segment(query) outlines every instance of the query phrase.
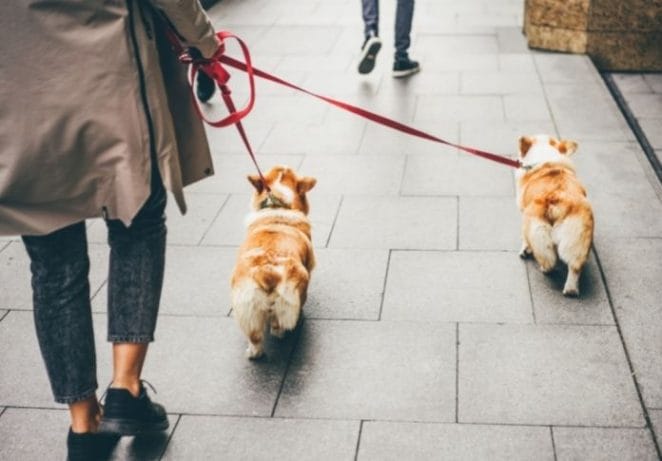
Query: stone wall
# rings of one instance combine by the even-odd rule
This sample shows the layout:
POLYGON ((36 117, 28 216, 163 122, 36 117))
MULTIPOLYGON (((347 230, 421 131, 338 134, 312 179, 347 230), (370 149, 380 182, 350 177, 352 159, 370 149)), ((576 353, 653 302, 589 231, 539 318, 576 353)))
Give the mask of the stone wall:
POLYGON ((662 71, 662 0, 526 0, 524 30, 530 47, 550 50, 589 54, 600 69, 611 70, 662 71))

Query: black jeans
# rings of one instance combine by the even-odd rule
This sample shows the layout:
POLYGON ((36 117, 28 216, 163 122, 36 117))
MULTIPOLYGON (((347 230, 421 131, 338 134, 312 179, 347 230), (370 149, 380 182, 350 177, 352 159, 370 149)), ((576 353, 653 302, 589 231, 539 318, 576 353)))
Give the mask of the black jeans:
MULTIPOLYGON (((40 348, 47 370, 55 401, 61 403, 71 403, 90 397, 97 390, 96 361, 88 275, 89 263, 85 222, 80 222, 44 236, 22 236, 31 261, 32 282, 35 325, 40 348)), ((153 341, 164 274, 166 231, 164 210, 166 203, 166 194, 157 170, 152 173, 152 193, 129 227, 117 220, 107 220, 110 260, 108 280, 108 342, 146 343, 153 341)))

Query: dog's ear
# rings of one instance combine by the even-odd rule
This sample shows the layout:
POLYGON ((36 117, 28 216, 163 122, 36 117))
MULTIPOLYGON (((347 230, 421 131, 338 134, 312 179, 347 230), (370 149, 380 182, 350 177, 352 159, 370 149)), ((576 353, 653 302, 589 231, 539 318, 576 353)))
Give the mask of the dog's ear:
POLYGON ((256 175, 251 175, 247 176, 247 178, 250 183, 251 183, 258 193, 261 193, 264 189, 264 185, 260 176, 256 175))
POLYGON ((567 140, 563 139, 564 140, 560 140, 557 148, 561 154, 564 154, 569 156, 575 153, 578 147, 578 146, 577 142, 571 140, 567 140))
POLYGON ((302 177, 297 179, 297 191, 301 194, 303 194, 311 190, 316 184, 316 179, 312 177, 302 177))
POLYGON ((525 157, 534 142, 535 141, 531 138, 526 136, 523 136, 519 138, 519 147, 520 157, 525 157))

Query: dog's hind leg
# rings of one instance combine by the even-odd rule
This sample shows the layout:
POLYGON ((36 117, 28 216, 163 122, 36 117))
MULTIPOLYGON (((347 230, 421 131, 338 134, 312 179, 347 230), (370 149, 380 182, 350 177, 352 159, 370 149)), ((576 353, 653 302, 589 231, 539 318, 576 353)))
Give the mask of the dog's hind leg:
POLYGON ((552 228, 548 223, 536 217, 524 216, 524 228, 525 240, 529 245, 535 259, 539 265, 542 272, 546 274, 550 273, 556 265, 557 261, 557 256, 555 247, 551 234, 552 228))
POLYGON ((579 288, 578 284, 581 271, 587 260, 590 249, 592 238, 592 226, 587 226, 583 220, 579 218, 568 218, 554 228, 553 235, 557 245, 559 257, 568 267, 568 272, 563 291, 564 296, 579 296, 579 288))
POLYGON ((299 295, 293 286, 285 286, 278 290, 279 295, 276 300, 273 307, 273 315, 271 323, 271 334, 278 337, 282 337, 286 331, 294 330, 299 320, 302 305, 299 295))
POLYGON ((249 342, 246 354, 249 359, 256 359, 262 356, 264 352, 264 332, 268 315, 266 305, 269 301, 267 297, 259 287, 255 286, 244 286, 232 291, 232 300, 233 314, 240 328, 247 338, 249 342))

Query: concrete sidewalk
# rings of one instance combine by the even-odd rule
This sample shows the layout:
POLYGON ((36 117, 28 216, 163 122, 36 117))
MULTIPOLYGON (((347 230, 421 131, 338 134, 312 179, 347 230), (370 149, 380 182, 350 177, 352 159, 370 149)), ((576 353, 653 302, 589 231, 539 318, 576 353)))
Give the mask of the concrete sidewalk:
MULTIPOLYGON (((588 57, 530 51, 521 32, 523 0, 417 0, 411 56, 421 62, 422 72, 405 81, 391 78, 394 3, 382 1, 381 35, 385 42, 374 72, 359 77, 356 60, 363 37, 359 0, 224 0, 209 11, 218 29, 230 29, 248 41, 256 66, 311 89, 381 113, 452 141, 514 156, 518 136, 545 132, 579 141, 576 164, 593 204, 597 220, 594 252, 583 274, 580 299, 565 299, 561 293, 561 277, 544 277, 533 264, 519 260, 519 222, 512 169, 379 127, 309 97, 268 83, 258 82, 258 101, 246 124, 263 169, 283 162, 319 179, 310 195, 314 237, 318 260, 301 329, 283 341, 267 344, 268 359, 253 364, 244 358, 245 342, 229 313, 229 276, 243 231, 250 187, 244 176, 254 171, 234 129, 209 130, 218 175, 189 188, 189 215, 180 217, 171 202, 166 277, 159 325, 143 376, 159 390, 154 399, 167 407, 172 424, 168 433, 154 438, 123 438, 115 452, 116 460, 276 459, 281 460, 483 459, 488 460, 658 460, 662 424, 662 189, 633 135, 588 57)), ((68 413, 53 402, 34 334, 27 256, 19 240, 0 240, 0 460, 64 460, 68 413)), ((90 222, 89 233, 100 384, 110 380, 110 350, 104 339, 107 250, 103 222, 90 222)), ((231 82, 238 98, 245 94, 238 72, 231 82)))

